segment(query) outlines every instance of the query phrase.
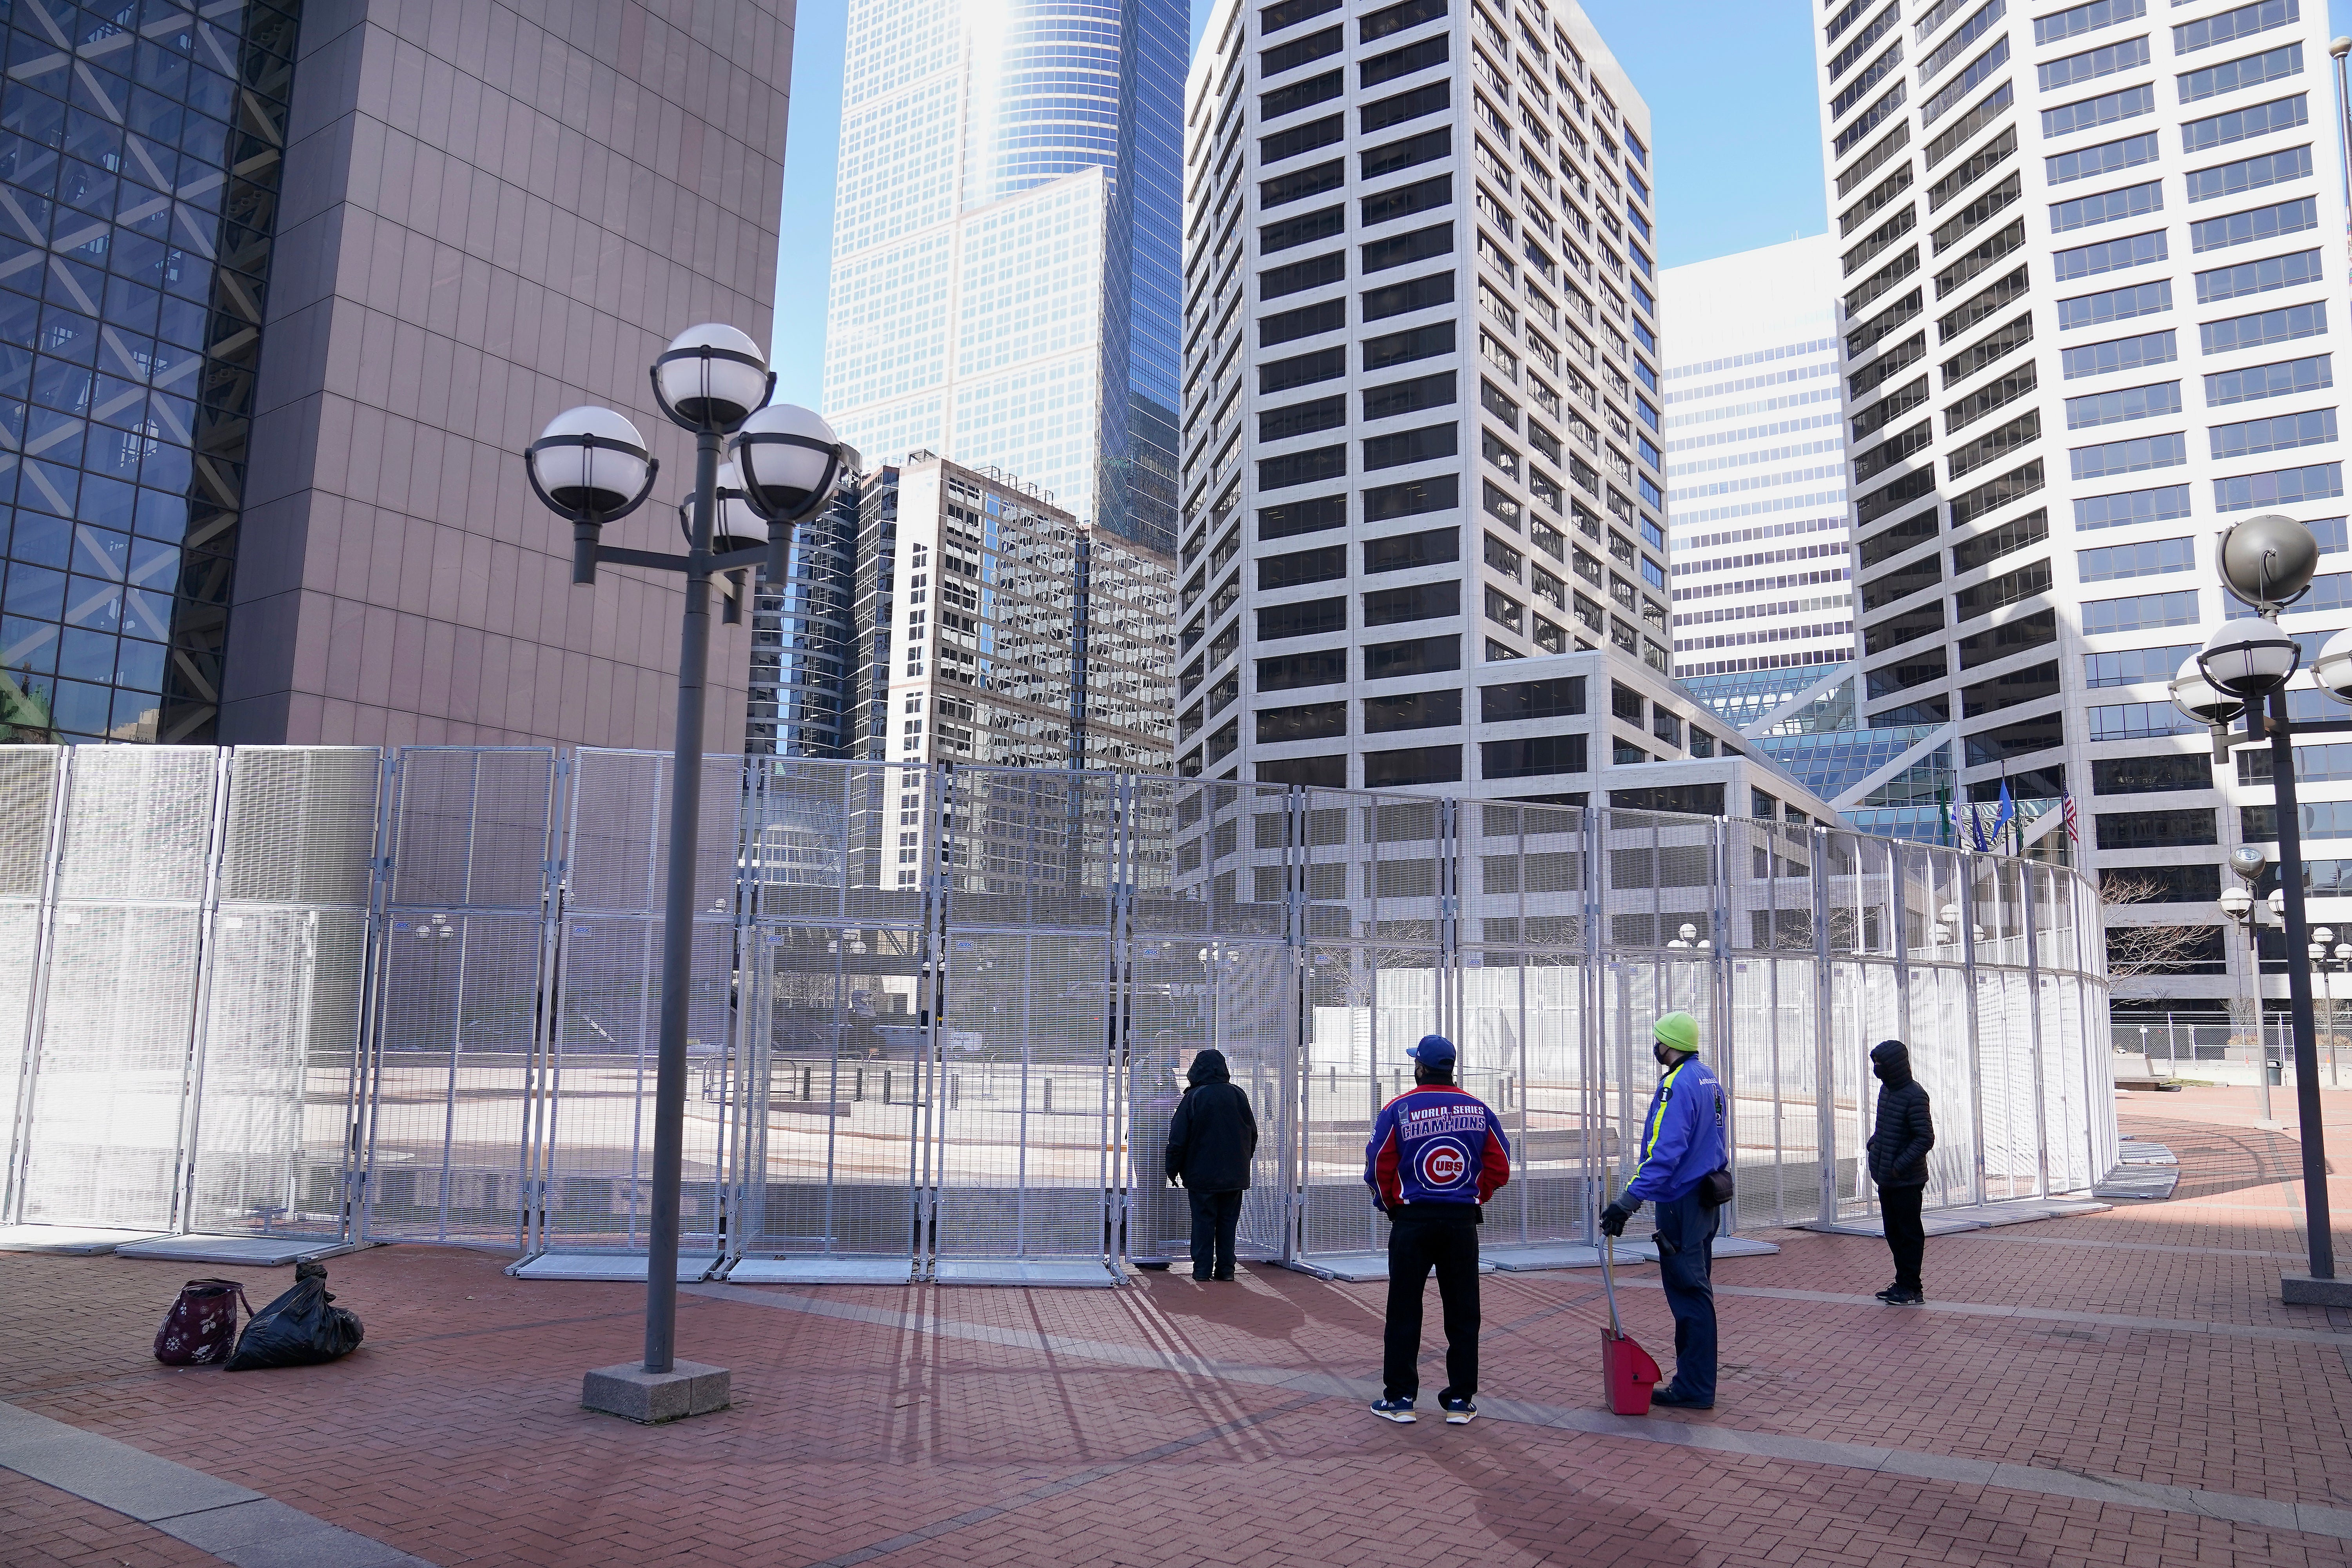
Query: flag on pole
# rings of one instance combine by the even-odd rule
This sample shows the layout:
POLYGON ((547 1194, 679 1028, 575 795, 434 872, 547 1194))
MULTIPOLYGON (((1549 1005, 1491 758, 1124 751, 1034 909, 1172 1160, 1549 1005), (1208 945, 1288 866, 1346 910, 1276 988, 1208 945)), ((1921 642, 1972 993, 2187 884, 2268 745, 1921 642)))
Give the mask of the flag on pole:
POLYGON ((2078 808, 2071 796, 2071 792, 2062 792, 2062 805, 2064 826, 2071 844, 2080 844, 2078 808))
POLYGON ((1997 810, 1991 836, 1997 843, 2003 832, 2016 819, 2015 805, 2004 773, 2001 781, 1997 810))
POLYGON ((1990 847, 1984 827, 1980 806, 1970 802, 1967 806, 1968 826, 1975 850, 1980 853, 1989 851, 1990 847))

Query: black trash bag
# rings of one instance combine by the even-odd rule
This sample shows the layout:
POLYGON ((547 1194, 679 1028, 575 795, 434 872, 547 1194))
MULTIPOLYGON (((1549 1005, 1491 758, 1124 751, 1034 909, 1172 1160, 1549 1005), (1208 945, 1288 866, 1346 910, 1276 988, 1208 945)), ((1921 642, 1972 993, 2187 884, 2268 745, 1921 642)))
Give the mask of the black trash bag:
POLYGON ((326 1289, 326 1268, 316 1261, 303 1261, 297 1266, 295 1285, 250 1318, 224 1369, 230 1371, 301 1366, 331 1362, 347 1354, 362 1342, 364 1329, 351 1310, 331 1305, 335 1299, 326 1289))

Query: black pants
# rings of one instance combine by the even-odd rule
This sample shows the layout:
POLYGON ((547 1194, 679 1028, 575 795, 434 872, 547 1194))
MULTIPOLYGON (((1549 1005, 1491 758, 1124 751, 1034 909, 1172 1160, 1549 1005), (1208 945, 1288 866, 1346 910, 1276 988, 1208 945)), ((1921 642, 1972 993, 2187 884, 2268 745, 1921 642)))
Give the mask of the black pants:
POLYGON ((1717 1372, 1717 1325, 1711 1284, 1712 1246, 1720 1223, 1721 1210, 1706 1206, 1696 1188, 1679 1199, 1655 1205, 1661 1280, 1675 1323, 1675 1372, 1669 1386, 1676 1393, 1707 1405, 1715 1400, 1717 1372))
POLYGON ((1440 1396, 1473 1397, 1477 1388, 1479 1330, 1478 1227, 1475 1223, 1409 1218, 1393 1223, 1389 1241, 1390 1280, 1385 1325, 1383 1382, 1388 1398, 1415 1398, 1419 1388, 1418 1363, 1423 1316, 1424 1284, 1433 1267, 1436 1275, 1447 1344, 1446 1365, 1448 1384, 1440 1396))
POLYGON ((1922 1289, 1920 1276, 1924 1250, 1925 1232, 1921 1215, 1924 1187, 1916 1185, 1879 1188, 1885 1238, 1895 1261, 1897 1287, 1914 1290, 1922 1289))
POLYGON ((1235 1245, 1237 1227, 1244 1195, 1243 1191, 1202 1192, 1187 1190, 1192 1213, 1191 1254, 1194 1279, 1233 1275, 1235 1268, 1235 1245))

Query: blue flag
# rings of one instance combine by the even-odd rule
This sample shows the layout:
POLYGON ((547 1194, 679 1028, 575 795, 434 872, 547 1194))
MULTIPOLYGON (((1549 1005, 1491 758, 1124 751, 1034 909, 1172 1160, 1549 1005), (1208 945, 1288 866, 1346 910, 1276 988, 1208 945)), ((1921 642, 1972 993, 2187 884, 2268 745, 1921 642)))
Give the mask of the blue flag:
POLYGON ((1985 852, 1991 848, 1985 833, 1979 806, 1971 802, 1967 807, 1968 826, 1976 852, 1985 852))
POLYGON ((2001 780, 1997 812, 1992 831, 1993 839, 1998 842, 2003 830, 2016 818, 2015 805, 2011 794, 2009 784, 2004 774, 2001 780))

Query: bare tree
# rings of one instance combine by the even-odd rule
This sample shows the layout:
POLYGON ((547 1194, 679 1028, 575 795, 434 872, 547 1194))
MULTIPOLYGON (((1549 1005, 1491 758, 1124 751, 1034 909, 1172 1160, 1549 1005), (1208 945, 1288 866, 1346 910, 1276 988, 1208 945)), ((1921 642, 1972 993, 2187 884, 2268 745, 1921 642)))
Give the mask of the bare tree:
MULTIPOLYGON (((2156 924, 2123 924, 2109 919, 2104 922, 2110 977, 2116 979, 2183 973, 2189 963, 2209 961, 2205 947, 2210 928, 2156 924)), ((2170 900, 2161 878, 2127 869, 2109 869, 2100 882, 2100 900, 2104 910, 2170 900)))

